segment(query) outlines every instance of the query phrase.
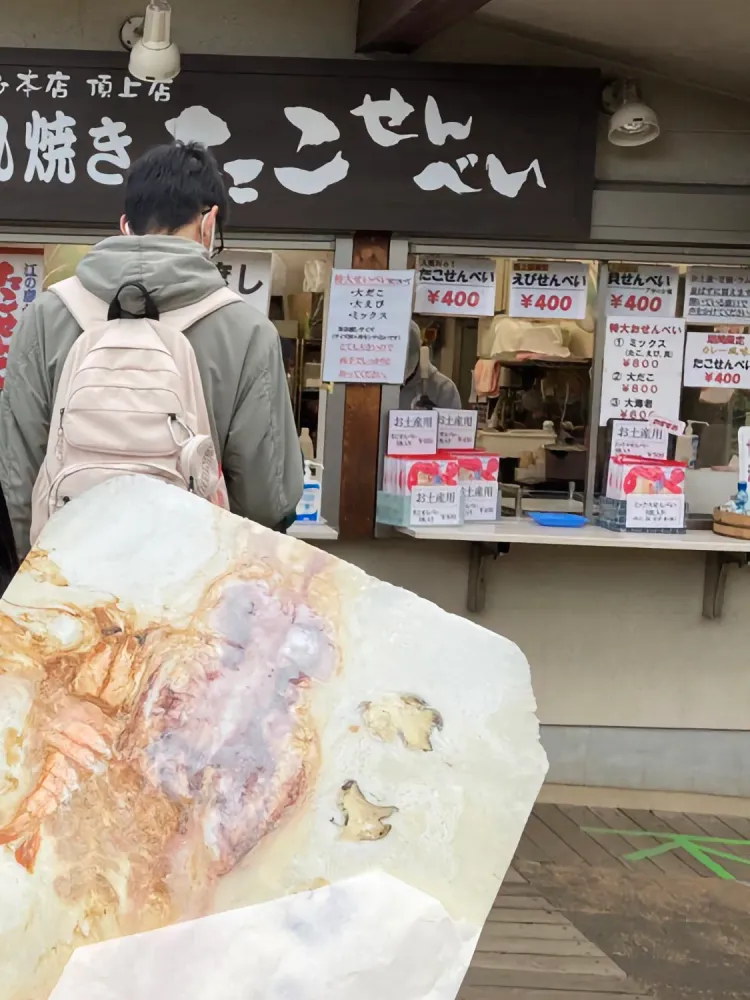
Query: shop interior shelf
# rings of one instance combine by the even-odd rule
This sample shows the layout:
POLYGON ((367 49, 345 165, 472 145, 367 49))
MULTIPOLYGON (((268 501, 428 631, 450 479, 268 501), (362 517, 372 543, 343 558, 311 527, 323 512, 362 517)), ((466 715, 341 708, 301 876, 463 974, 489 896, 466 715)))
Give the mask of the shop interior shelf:
POLYGON ((683 534, 670 534, 635 532, 615 532, 593 525, 587 525, 581 528, 548 528, 537 525, 532 520, 507 517, 493 523, 474 523, 453 527, 404 527, 398 529, 401 533, 420 540, 434 540, 493 543, 541 544, 587 547, 652 549, 712 552, 750 553, 750 542, 724 537, 707 530, 689 530, 683 534))

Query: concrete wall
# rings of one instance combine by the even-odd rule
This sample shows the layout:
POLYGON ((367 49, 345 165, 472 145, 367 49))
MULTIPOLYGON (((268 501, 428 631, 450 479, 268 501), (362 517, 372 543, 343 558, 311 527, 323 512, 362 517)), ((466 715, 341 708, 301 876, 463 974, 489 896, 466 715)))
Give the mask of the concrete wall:
MULTIPOLYGON (((489 569, 486 611, 477 616, 467 615, 468 547, 460 543, 425 543, 405 539, 356 545, 338 544, 330 550, 378 577, 418 593, 448 611, 469 617, 515 641, 528 657, 551 764, 550 779, 563 783, 708 792, 713 794, 750 795, 746 762, 750 759, 750 671, 747 665, 747 608, 750 603, 750 571, 730 570, 723 621, 709 622, 701 617, 704 560, 700 554, 579 549, 518 545, 489 569)), ((471 664, 455 664, 457 677, 471 664)))

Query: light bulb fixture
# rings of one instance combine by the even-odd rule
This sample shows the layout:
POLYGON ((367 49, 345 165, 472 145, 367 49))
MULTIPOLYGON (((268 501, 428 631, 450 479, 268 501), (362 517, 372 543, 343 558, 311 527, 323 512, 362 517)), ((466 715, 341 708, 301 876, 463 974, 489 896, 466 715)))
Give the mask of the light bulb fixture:
POLYGON ((626 80, 616 80, 605 87, 602 97, 604 109, 611 114, 608 129, 608 140, 614 145, 623 147, 644 145, 655 140, 660 135, 660 125, 656 112, 641 100, 635 82, 626 80))
POLYGON ((130 50, 129 72, 131 76, 142 81, 159 83, 172 81, 180 72, 180 54, 178 48, 171 40, 171 7, 168 0, 150 0, 144 16, 134 15, 127 19, 120 30, 120 39, 123 47, 130 50))

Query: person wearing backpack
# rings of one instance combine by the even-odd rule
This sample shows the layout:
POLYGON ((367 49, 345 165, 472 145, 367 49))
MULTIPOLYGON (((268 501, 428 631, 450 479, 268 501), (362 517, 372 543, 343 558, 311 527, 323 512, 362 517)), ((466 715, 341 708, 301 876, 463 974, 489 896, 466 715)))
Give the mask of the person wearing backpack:
POLYGON ((0 480, 10 514, 18 557, 23 558, 48 518, 63 505, 100 482, 117 475, 138 473, 154 476, 206 498, 267 527, 283 530, 293 521, 303 486, 303 466, 277 331, 271 321, 228 289, 211 258, 227 212, 226 188, 214 156, 200 144, 178 142, 154 148, 134 163, 127 180, 120 235, 96 244, 78 266, 75 277, 53 285, 27 309, 11 343, 0 406, 0 480))

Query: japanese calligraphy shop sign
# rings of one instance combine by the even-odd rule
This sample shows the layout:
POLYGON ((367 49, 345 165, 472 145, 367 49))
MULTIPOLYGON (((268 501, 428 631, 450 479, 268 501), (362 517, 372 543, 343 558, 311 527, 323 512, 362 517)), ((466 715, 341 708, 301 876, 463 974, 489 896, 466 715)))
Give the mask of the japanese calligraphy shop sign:
POLYGON ((463 519, 462 514, 462 491, 459 485, 453 486, 417 487, 412 489, 410 504, 410 522, 411 526, 442 527, 461 524, 463 519))
POLYGON ((438 410, 390 410, 389 415, 389 425, 387 454, 392 456, 399 455, 433 455, 437 452, 438 429, 438 410))
POLYGON ((392 62, 194 57, 184 59, 182 72, 171 84, 144 83, 129 77, 125 53, 45 52, 25 49, 0 52, 0 180, 4 220, 93 226, 114 225, 122 210, 124 177, 131 162, 149 147, 176 139, 201 141, 214 152, 228 183, 232 227, 248 231, 399 231, 417 235, 581 239, 589 238, 594 170, 598 73, 590 70, 435 65, 392 62))
POLYGON ((414 271, 364 270, 335 270, 332 274, 323 356, 323 381, 368 384, 402 384, 404 380, 413 294, 414 271))
POLYGON ((462 317, 477 316, 493 316, 495 311, 496 277, 496 266, 493 258, 443 257, 419 257, 417 272, 417 282, 414 309, 418 314, 462 317))
POLYGON ((652 423, 639 420, 613 420, 612 432, 611 455, 620 455, 636 456, 644 458, 666 459, 668 454, 669 440, 669 431, 665 428, 652 423))
POLYGON ((687 334, 685 355, 684 386, 705 388, 715 386, 726 388, 750 389, 750 334, 743 332, 734 333, 702 332, 691 331, 687 334))
POLYGON ((696 267, 691 266, 688 270, 686 281, 684 315, 688 322, 696 324, 750 324, 750 268, 696 267))
POLYGON ((268 315, 270 300, 272 272, 272 254, 268 252, 238 251, 224 251, 217 262, 217 266, 230 289, 243 297, 245 301, 264 314, 268 315))
POLYGON ((4 384, 4 377, 11 340, 21 321, 24 312, 35 300, 42 290, 44 274, 44 259, 41 253, 37 254, 20 252, 4 252, 0 249, 0 390, 4 384))
POLYGON ((611 263, 608 269, 607 292, 607 311, 608 315, 656 317, 674 317, 676 313, 679 273, 676 267, 639 264, 625 264, 611 263))
POLYGON ((515 261, 510 274, 510 282, 508 315, 514 318, 543 319, 561 319, 578 320, 586 317, 588 268, 587 264, 578 262, 537 261, 531 262, 515 261))
POLYGON ((454 450, 470 450, 475 448, 478 412, 473 410, 438 409, 438 449, 447 451, 454 450))
POLYGON ((600 419, 600 426, 606 425, 609 419, 648 421, 653 414, 677 420, 679 415, 685 335, 685 324, 683 319, 641 320, 626 316, 607 318, 606 325, 600 419))

